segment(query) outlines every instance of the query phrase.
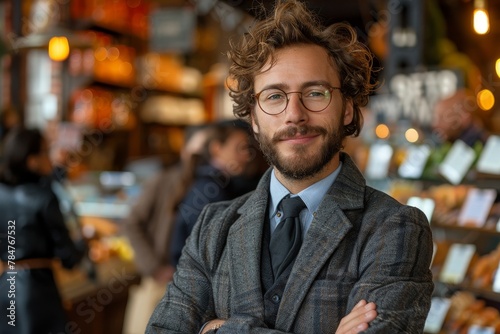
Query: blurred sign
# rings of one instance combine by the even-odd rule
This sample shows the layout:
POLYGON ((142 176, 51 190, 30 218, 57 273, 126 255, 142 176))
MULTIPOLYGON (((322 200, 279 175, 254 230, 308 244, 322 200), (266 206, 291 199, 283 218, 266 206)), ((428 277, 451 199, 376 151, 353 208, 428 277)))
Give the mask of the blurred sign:
POLYGON ((196 22, 196 14, 193 8, 187 7, 180 7, 178 8, 168 8, 155 10, 150 16, 150 51, 157 52, 173 52, 184 53, 192 50, 194 46, 194 42, 196 22))
POLYGON ((438 169, 440 174, 453 184, 456 185, 460 183, 463 179, 469 170, 473 163, 476 156, 475 151, 461 140, 456 140, 447 154, 443 162, 439 165, 438 169))
MULTIPOLYGON (((500 293, 500 264, 499 262, 496 272, 493 284, 492 290, 497 293, 500 293)), ((499 218, 499 222, 500 224, 500 220, 499 218)), ((498 229, 497 230, 498 232, 498 229)))
POLYGON ((434 103, 442 99, 453 95, 458 88, 462 86, 462 81, 458 74, 451 70, 436 70, 438 71, 421 72, 406 74, 400 74, 394 75, 388 83, 389 93, 376 95, 370 98, 370 109, 376 117, 386 123, 396 122, 402 119, 407 119, 415 121, 422 126, 429 126, 432 120, 434 103))
POLYGON ((446 316, 451 305, 451 300, 448 298, 443 298, 433 297, 431 301, 431 307, 427 316, 424 328, 424 333, 439 333, 443 325, 446 316))
POLYGON ((393 154, 393 149, 390 145, 385 142, 379 142, 372 145, 370 149, 367 165, 365 173, 366 178, 370 180, 379 180, 387 178, 389 170, 390 164, 393 154))
POLYGON ((417 179, 421 177, 428 159, 431 154, 431 148, 427 145, 412 145, 408 147, 408 148, 406 157, 403 162, 398 169, 399 175, 404 178, 413 178, 417 179))
POLYGON ((495 334, 495 328, 491 327, 484 327, 477 325, 472 325, 469 329, 467 333, 468 334, 495 334))
POLYGON ((476 246, 472 244, 453 244, 450 248, 447 254, 445 261, 444 266, 439 276, 439 280, 442 282, 454 284, 458 284, 462 283, 464 279, 472 258, 476 250, 476 246))
POLYGON ((469 190, 464 204, 461 209, 458 219, 458 224, 462 226, 483 227, 485 224, 493 204, 497 196, 497 191, 494 189, 480 189, 474 188, 469 190))
POLYGON ((498 152, 500 152, 500 136, 491 135, 488 140, 482 153, 478 161, 477 165, 477 169, 479 172, 500 175, 500 162, 498 158, 498 152))

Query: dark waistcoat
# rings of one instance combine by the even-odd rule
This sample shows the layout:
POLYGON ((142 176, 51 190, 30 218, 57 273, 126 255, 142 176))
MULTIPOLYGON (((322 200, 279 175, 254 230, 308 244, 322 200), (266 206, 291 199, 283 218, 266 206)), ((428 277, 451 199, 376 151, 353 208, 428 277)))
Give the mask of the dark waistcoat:
POLYGON ((271 238, 269 218, 267 220, 264 229, 262 246, 261 269, 261 279, 264 296, 264 314, 265 318, 264 321, 269 328, 274 329, 275 327, 275 323, 282 296, 293 266, 294 262, 291 262, 284 272, 276 280, 273 274, 271 260, 269 249, 269 243, 271 238))

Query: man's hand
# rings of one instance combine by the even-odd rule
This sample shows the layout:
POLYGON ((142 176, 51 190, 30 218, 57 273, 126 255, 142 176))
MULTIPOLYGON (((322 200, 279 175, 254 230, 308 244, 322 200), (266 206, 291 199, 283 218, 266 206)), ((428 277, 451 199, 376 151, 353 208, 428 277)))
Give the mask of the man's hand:
POLYGON ((210 331, 211 330, 218 328, 224 324, 225 322, 225 320, 217 319, 215 319, 208 322, 203 329, 203 331, 199 334, 204 334, 210 331))
MULTIPOLYGON (((368 303, 364 300, 361 300, 353 309, 349 314, 342 319, 338 328, 335 334, 356 334, 362 331, 367 329, 369 322, 375 319, 377 315, 375 303, 372 302, 368 303)), ((212 330, 221 326, 225 323, 225 320, 215 319, 208 322, 203 329, 204 330, 200 334, 204 334, 212 330)))
POLYGON ((372 302, 368 303, 364 300, 361 300, 353 309, 349 314, 342 319, 338 328, 337 329, 336 334, 351 334, 358 333, 365 330, 369 327, 369 322, 375 319, 377 315, 376 309, 376 305, 372 302))

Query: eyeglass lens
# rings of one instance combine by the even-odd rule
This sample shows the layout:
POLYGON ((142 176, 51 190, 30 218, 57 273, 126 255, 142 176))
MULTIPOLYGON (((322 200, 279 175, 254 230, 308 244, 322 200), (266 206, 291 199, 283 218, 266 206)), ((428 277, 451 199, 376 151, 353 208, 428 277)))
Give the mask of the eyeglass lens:
POLYGON ((265 89, 258 94, 258 102, 261 109, 268 114, 278 114, 285 110, 288 104, 289 98, 289 94, 295 93, 299 94, 300 99, 305 108, 311 111, 322 111, 328 106, 331 100, 331 90, 324 86, 311 86, 301 91, 295 92, 284 92, 283 90, 276 88, 265 89))

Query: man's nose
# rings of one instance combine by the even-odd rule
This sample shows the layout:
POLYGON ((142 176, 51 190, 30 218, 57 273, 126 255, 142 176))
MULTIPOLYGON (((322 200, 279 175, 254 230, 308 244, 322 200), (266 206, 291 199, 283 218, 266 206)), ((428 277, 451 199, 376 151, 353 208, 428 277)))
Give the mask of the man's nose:
POLYGON ((301 94, 298 92, 294 92, 287 95, 288 100, 288 104, 285 110, 286 123, 302 123, 308 121, 308 110, 304 106, 301 99, 301 94))

